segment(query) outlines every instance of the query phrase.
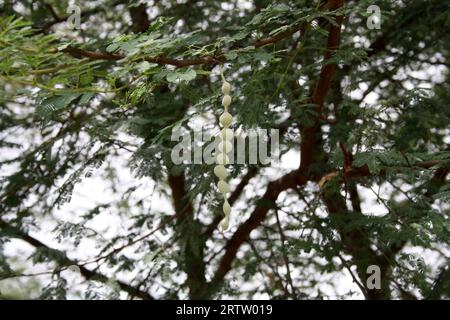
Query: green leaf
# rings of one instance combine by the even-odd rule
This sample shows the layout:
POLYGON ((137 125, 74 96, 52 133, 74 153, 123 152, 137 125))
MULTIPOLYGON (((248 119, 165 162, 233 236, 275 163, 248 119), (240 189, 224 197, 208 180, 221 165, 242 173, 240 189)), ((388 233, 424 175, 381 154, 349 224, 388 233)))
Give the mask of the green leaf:
POLYGON ((177 83, 177 81, 179 78, 179 74, 176 72, 171 72, 173 73, 168 73, 166 77, 166 78, 168 82, 177 83))
POLYGON ((159 65, 154 63, 149 63, 148 61, 144 61, 140 63, 136 66, 136 67, 139 72, 143 73, 148 70, 157 66, 159 65))
POLYGON ((261 51, 254 53, 254 57, 256 60, 263 61, 270 61, 272 59, 272 55, 270 53, 262 51, 261 51))
POLYGON ((239 32, 233 36, 232 35, 232 39, 236 40, 238 41, 243 39, 247 37, 248 33, 248 31, 241 31, 239 32))
POLYGON ((79 93, 68 93, 68 94, 53 96, 48 98, 44 100, 37 106, 36 111, 39 116, 43 117, 47 117, 53 113, 62 109, 68 106, 68 105, 83 94, 79 93))
POLYGON ((180 74, 180 78, 183 80, 188 81, 190 81, 196 78, 196 73, 194 69, 190 69, 180 74))
POLYGON ((87 103, 96 95, 93 93, 86 93, 82 95, 80 99, 78 104, 81 106, 87 105, 87 103))
POLYGON ((370 173, 375 174, 379 172, 380 170, 377 157, 376 158, 376 154, 368 153, 361 153, 357 155, 356 156, 354 162, 353 161, 354 166, 359 167, 366 165, 368 166, 370 173))
POLYGON ((230 51, 228 52, 227 52, 223 55, 225 56, 227 60, 235 60, 238 56, 237 52, 235 51, 230 51))
POLYGON ((119 42, 115 42, 107 46, 106 51, 112 53, 110 52, 115 52, 120 47, 121 43, 119 42))
POLYGON ((177 83, 182 80, 182 81, 186 81, 188 82, 196 78, 196 71, 193 69, 189 69, 187 70, 182 71, 178 71, 172 72, 167 74, 166 78, 168 82, 177 83))
POLYGON ((271 36, 273 36, 280 33, 285 31, 289 29, 290 26, 285 26, 287 25, 283 26, 282 26, 273 30, 268 34, 271 36))

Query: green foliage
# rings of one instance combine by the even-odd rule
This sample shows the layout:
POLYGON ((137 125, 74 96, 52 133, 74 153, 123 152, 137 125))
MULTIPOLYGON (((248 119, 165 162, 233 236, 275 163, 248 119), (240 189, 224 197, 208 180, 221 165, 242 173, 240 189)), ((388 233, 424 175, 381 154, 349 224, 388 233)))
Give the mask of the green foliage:
MULTIPOLYGON (((40 293, 31 296, 46 299, 84 298, 91 299, 148 298, 147 293, 158 298, 337 298, 364 297, 355 282, 365 284, 367 265, 378 264, 384 268, 383 291, 378 298, 448 298, 448 253, 450 241, 450 188, 448 177, 450 158, 450 90, 448 78, 449 9, 445 1, 347 1, 344 7, 328 11, 317 1, 156 1, 149 8, 148 1, 96 1, 82 8, 81 29, 70 29, 66 23, 68 1, 37 1, 4 1, 0 21, 0 281, 17 281, 46 269, 37 279, 40 293), (221 217, 220 195, 216 190, 212 164, 172 164, 172 129, 204 129, 216 134, 221 111, 219 65, 223 65, 232 88, 230 112, 235 116, 234 129, 278 128, 285 159, 282 166, 235 165, 230 178, 233 191, 247 172, 257 172, 233 203, 231 232, 221 234, 214 223, 221 217), (268 183, 286 172, 285 166, 298 167, 299 146, 309 143, 304 138, 315 140, 310 154, 313 159, 307 171, 308 184, 273 193, 284 182, 268 183), (382 10, 381 29, 367 29, 368 5, 377 4, 382 10), (340 14, 345 14, 339 48, 328 48, 331 26, 337 26, 340 14), (221 257, 236 246, 237 255, 228 271, 221 257), (326 82, 323 107, 310 98, 326 82), (83 266, 82 275, 70 275, 69 265, 83 266), (325 295, 324 287, 339 288, 340 296, 325 295), (336 68, 329 83, 325 71, 336 68), (22 254, 23 241, 33 248, 22 254), (117 283, 114 279, 126 279, 130 287, 117 283), (214 282, 223 270, 225 281, 214 282), (328 59, 323 59, 326 52, 334 52, 328 59), (308 136, 308 129, 319 131, 308 136)), ((0 297, 18 296, 14 290, 0 297)))

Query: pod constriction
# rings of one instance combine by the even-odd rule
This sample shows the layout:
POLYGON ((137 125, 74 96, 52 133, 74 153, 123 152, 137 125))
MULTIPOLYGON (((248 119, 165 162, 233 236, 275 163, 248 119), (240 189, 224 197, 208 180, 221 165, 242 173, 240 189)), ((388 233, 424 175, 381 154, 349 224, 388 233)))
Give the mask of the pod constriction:
POLYGON ((214 173, 219 179, 217 186, 224 199, 223 209, 224 217, 220 224, 221 231, 226 231, 229 227, 231 207, 227 199, 227 195, 230 191, 230 186, 225 180, 228 175, 227 169, 225 167, 229 162, 229 157, 226 155, 232 150, 233 144, 233 131, 229 127, 231 126, 233 119, 232 115, 228 112, 228 108, 232 100, 230 93, 231 91, 231 87, 230 83, 226 81, 221 70, 222 85, 221 89, 223 94, 222 103, 224 110, 219 119, 219 122, 222 128, 220 132, 220 142, 218 148, 218 153, 216 159, 217 165, 214 169, 214 173))

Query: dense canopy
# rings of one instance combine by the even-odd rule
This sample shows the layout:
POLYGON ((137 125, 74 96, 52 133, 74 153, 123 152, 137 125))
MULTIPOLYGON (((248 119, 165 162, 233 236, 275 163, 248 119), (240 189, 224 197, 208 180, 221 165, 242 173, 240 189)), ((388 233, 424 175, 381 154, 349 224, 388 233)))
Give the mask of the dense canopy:
POLYGON ((325 1, 207 0, 136 0, 132 1, 0 0, 0 298, 164 299, 253 298, 290 299, 417 299, 450 298, 450 185, 448 180, 450 164, 450 102, 449 73, 450 13, 448 1, 330 0, 325 1), (223 199, 215 185, 214 165, 172 161, 171 150, 178 143, 171 138, 174 127, 189 132, 200 128, 218 134, 222 100, 220 68, 231 85, 233 128, 241 133, 254 128, 279 130, 281 154, 280 163, 228 164, 231 191, 228 200, 231 206, 229 231, 220 231, 223 199))

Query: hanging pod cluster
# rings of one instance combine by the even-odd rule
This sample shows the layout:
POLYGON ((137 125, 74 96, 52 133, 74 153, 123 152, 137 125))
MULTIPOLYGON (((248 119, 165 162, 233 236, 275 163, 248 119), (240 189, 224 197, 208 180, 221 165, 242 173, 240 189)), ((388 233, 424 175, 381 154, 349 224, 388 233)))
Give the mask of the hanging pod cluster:
POLYGON ((225 79, 221 70, 222 86, 222 94, 223 92, 222 104, 224 108, 224 111, 219 119, 220 124, 222 128, 220 132, 220 140, 216 162, 217 164, 214 169, 214 173, 219 179, 217 185, 218 189, 224 197, 224 202, 223 207, 224 217, 220 224, 220 228, 224 231, 229 228, 229 224, 231 207, 227 199, 227 195, 230 191, 229 185, 226 181, 228 174, 227 170, 225 167, 229 162, 229 158, 227 154, 232 151, 233 145, 233 131, 229 128, 233 119, 232 115, 228 112, 228 108, 231 102, 231 95, 230 97, 231 85, 225 79))

